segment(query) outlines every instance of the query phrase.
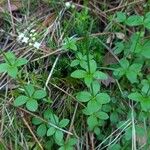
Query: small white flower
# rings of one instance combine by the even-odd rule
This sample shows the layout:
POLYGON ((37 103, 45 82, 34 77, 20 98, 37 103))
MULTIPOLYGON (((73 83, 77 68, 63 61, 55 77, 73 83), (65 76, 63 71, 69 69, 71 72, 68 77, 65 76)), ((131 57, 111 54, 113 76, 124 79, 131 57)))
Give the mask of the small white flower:
POLYGON ((33 34, 28 35, 31 37, 33 37, 33 34))
POLYGON ((22 42, 24 43, 28 43, 29 39, 28 37, 23 37, 22 42))
POLYGON ((35 42, 33 46, 38 49, 40 48, 41 44, 39 42, 35 42))
POLYGON ((17 39, 19 41, 23 38, 25 37, 24 33, 20 33, 17 39))
POLYGON ((71 3, 70 2, 66 2, 65 4, 66 8, 70 8, 71 7, 71 3))
POLYGON ((29 43, 29 46, 32 46, 33 44, 34 43, 29 43))
POLYGON ((33 33, 37 30, 33 29, 29 32, 32 33, 33 33))
POLYGON ((71 8, 74 9, 75 7, 74 3, 73 5, 72 3, 71 8))

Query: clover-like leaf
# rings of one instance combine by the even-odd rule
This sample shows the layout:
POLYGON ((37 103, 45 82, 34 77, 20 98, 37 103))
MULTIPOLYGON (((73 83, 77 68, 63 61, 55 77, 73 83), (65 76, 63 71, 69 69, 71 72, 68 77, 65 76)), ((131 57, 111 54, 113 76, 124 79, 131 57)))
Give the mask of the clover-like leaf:
POLYGON ((36 90, 33 95, 33 98, 37 99, 41 99, 45 97, 46 95, 46 91, 44 90, 36 90))
POLYGON ((50 127, 47 131, 47 136, 51 136, 56 132, 56 128, 52 127, 50 127))
POLYGON ((84 78, 86 74, 86 71, 82 70, 77 70, 71 73, 71 77, 76 78, 84 78))
POLYGON ((88 102, 91 98, 91 94, 88 92, 86 91, 81 92, 77 93, 77 96, 76 97, 78 101, 83 102, 88 102))
POLYGON ((45 136, 47 129, 45 124, 42 124, 38 126, 37 131, 38 136, 42 137, 45 136))
POLYGON ((142 100, 142 95, 140 93, 136 92, 132 93, 131 92, 128 96, 129 99, 136 101, 138 101, 138 102, 142 100))
POLYGON ((59 122, 59 126, 62 128, 66 127, 68 125, 69 121, 68 119, 63 119, 59 122))
POLYGON ((25 65, 27 63, 27 59, 23 58, 18 58, 16 61, 15 65, 19 67, 20 66, 25 65))
POLYGON ((37 110, 38 108, 38 104, 36 100, 32 99, 33 100, 28 100, 26 104, 27 109, 33 112, 37 110))
POLYGON ((14 102, 14 106, 20 106, 24 104, 28 101, 29 98, 26 96, 22 95, 18 97, 17 97, 14 102))
POLYGON ((0 64, 0 73, 5 72, 7 72, 8 68, 8 64, 7 63, 4 63, 0 64))
POLYGON ((96 100, 101 104, 105 104, 109 102, 110 100, 110 96, 106 93, 100 93, 96 95, 96 100))

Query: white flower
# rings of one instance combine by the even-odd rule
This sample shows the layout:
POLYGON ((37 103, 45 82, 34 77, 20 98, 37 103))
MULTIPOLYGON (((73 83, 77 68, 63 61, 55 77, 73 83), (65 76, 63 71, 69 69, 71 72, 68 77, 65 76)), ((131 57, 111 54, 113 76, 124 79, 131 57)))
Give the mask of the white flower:
POLYGON ((66 2, 65 4, 66 8, 70 8, 71 7, 71 3, 70 2, 66 2))
POLYGON ((35 42, 33 46, 38 49, 40 48, 41 44, 39 42, 35 42))
POLYGON ((33 29, 29 32, 32 33, 33 33, 37 30, 33 29))
POLYGON ((19 41, 23 38, 25 37, 24 33, 20 33, 17 39, 19 41))
POLYGON ((71 8, 74 9, 75 7, 74 3, 73 5, 72 3, 71 8))
POLYGON ((28 37, 23 37, 22 42, 24 43, 28 43, 29 39, 28 37))
POLYGON ((34 43, 29 43, 29 46, 32 46, 33 44, 34 43))

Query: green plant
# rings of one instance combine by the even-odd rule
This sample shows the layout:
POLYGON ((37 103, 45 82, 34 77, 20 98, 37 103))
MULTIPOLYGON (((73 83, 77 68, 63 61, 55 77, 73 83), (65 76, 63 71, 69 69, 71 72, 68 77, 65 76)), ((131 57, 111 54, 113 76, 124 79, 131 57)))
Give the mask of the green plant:
POLYGON ((31 111, 36 111, 38 108, 38 101, 41 99, 45 99, 43 98, 47 95, 46 94, 45 90, 36 90, 32 84, 27 84, 29 85, 24 86, 24 95, 21 95, 16 98, 14 102, 14 106, 21 106, 25 104, 26 104, 26 108, 31 111))
POLYGON ((0 64, 0 73, 5 72, 9 73, 7 74, 14 78, 16 78, 18 73, 18 68, 21 66, 26 64, 27 62, 28 61, 24 58, 16 58, 16 57, 13 52, 5 52, 7 53, 2 53, 4 57, 5 63, 0 64))

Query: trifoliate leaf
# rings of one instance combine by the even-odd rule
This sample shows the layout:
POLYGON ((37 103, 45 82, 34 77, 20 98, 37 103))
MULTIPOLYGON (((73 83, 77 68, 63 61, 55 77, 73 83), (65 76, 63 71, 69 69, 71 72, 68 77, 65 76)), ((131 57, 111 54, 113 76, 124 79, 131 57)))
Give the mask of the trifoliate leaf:
POLYGON ((38 104, 36 100, 32 99, 33 100, 28 100, 26 104, 27 109, 34 112, 35 111, 38 109, 38 104))

